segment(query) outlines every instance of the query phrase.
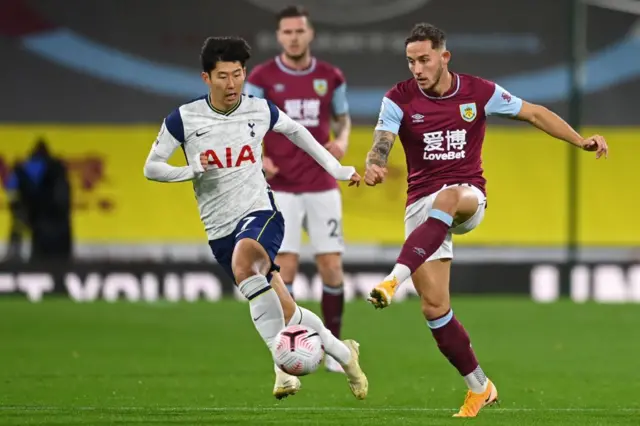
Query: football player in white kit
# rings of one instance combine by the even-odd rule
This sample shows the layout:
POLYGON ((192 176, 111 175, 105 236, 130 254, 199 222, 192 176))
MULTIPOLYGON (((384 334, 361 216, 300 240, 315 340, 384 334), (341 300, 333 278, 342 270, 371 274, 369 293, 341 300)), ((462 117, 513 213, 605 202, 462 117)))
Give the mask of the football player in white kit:
MULTIPOLYGON (((345 371, 350 388, 356 398, 364 400, 368 391, 368 381, 359 364, 359 344, 352 340, 341 341, 333 336, 316 314, 296 305, 283 283, 274 260, 283 239, 284 220, 276 205, 263 173, 262 158, 262 139, 269 129, 284 134, 296 145, 304 150, 335 178, 358 185, 360 178, 353 167, 342 166, 303 126, 295 122, 269 101, 241 94, 246 75, 245 63, 250 57, 250 47, 243 39, 235 37, 209 37, 201 50, 202 77, 209 89, 208 94, 180 106, 166 117, 144 166, 144 174, 148 179, 161 182, 177 182, 192 181, 201 217, 214 256, 249 302, 251 317, 258 332, 270 349, 277 333, 287 325, 302 324, 319 331, 326 352, 340 362, 345 371), (188 166, 178 167, 170 166, 167 162, 178 147, 184 151, 188 166)), ((283 372, 275 365, 276 379, 273 394, 278 399, 297 393, 301 386, 299 379, 283 372)))

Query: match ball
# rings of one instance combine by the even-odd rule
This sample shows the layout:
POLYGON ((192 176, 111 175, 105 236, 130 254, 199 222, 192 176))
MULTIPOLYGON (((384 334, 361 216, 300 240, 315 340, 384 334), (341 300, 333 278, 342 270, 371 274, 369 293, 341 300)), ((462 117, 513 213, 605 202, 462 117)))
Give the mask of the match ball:
POLYGON ((310 374, 316 371, 321 363, 324 355, 324 347, 321 339, 317 331, 309 327, 301 325, 292 325, 285 328, 278 333, 274 340, 272 353, 274 361, 281 370, 291 375, 298 376, 302 376, 310 374))

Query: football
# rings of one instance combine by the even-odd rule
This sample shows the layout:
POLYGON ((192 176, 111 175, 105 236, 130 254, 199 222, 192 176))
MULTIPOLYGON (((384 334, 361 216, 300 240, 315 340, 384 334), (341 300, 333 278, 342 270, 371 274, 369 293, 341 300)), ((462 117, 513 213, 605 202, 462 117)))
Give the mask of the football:
POLYGON ((324 354, 324 348, 318 332, 311 328, 301 325, 294 325, 286 327, 277 334, 275 338, 272 352, 273 358, 277 366, 283 371, 291 375, 298 376, 303 376, 315 372, 322 361, 324 354))

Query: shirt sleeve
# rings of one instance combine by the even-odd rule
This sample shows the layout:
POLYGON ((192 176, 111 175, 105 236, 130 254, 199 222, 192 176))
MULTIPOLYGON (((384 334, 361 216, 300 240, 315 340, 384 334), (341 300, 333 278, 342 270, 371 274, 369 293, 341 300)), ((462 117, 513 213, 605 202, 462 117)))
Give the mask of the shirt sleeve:
POLYGON ((382 101, 381 107, 379 115, 378 123, 375 129, 376 130, 388 131, 397 135, 400 127, 403 116, 403 111, 396 103, 389 98, 385 96, 382 101))
POLYGON ((258 65, 248 75, 244 85, 243 92, 247 95, 252 95, 258 98, 265 98, 265 85, 263 81, 262 75, 264 74, 263 70, 263 66, 258 65))
POLYGON ((258 98, 264 98, 264 92, 265 92, 263 88, 255 84, 249 82, 245 82, 244 86, 243 91, 246 95, 250 95, 254 96, 258 98))
POLYGON ((198 159, 193 159, 194 166, 189 165, 181 167, 169 166, 168 161, 173 154, 184 142, 184 129, 179 110, 175 110, 164 121, 148 156, 144 166, 144 174, 147 179, 162 182, 180 182, 192 180, 197 176, 197 172, 204 171, 201 166, 198 159))
POLYGON ((347 97, 347 86, 346 82, 344 82, 334 90, 332 100, 332 107, 334 115, 343 115, 349 113, 349 107, 347 97))
POLYGON ((488 116, 494 115, 499 116, 505 116, 512 117, 517 115, 521 109, 523 101, 519 98, 511 94, 499 85, 494 83, 495 88, 493 94, 485 106, 485 115, 488 116))

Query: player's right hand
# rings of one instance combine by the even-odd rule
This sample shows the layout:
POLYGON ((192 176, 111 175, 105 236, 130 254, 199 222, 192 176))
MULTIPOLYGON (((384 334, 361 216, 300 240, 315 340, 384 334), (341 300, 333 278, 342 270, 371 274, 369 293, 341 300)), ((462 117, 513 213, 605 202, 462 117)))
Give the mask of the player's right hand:
POLYGON ((376 165, 367 165, 364 179, 365 183, 369 186, 374 186, 380 183, 383 183, 387 172, 387 168, 376 165))
POLYGON ((361 179, 361 176, 356 172, 354 172, 351 177, 348 186, 355 186, 359 187, 361 179))
POLYGON ((268 180, 270 179, 274 176, 279 172, 279 169, 273 162, 270 158, 265 156, 264 158, 263 156, 263 169, 265 173, 267 181, 268 180))
POLYGON ((201 166, 203 170, 206 170, 208 166, 208 160, 207 156, 203 151, 201 154, 200 152, 199 161, 201 166))
POLYGON ((201 152, 189 162, 188 162, 197 177, 206 171, 208 164, 208 159, 205 153, 201 152))

